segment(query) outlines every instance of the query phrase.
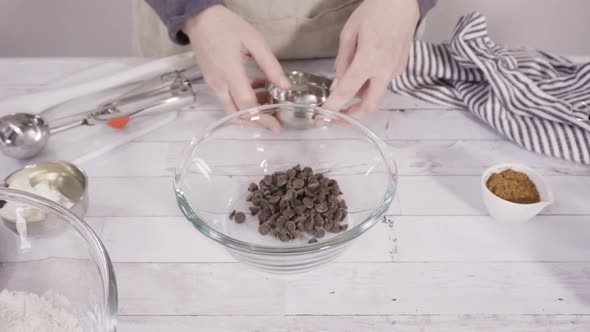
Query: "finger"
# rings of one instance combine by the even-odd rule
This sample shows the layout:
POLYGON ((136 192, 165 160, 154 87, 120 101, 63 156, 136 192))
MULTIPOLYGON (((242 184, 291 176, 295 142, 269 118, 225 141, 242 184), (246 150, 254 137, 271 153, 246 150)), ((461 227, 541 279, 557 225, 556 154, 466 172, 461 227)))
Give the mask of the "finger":
MULTIPOLYGON (((235 104, 239 110, 243 110, 258 106, 259 102, 255 92, 251 87, 249 78, 246 76, 246 72, 244 68, 241 69, 234 72, 239 73, 232 81, 230 85, 230 94, 235 104)), ((280 128, 280 124, 276 118, 262 113, 260 116, 253 117, 248 120, 253 121, 268 129, 278 130, 280 128)))
POLYGON ((258 106, 258 102, 254 90, 251 85, 251 81, 247 76, 245 68, 241 67, 232 70, 235 74, 233 78, 229 81, 229 91, 232 98, 239 110, 242 110, 258 106))
POLYGON ((237 108, 233 101, 229 92, 227 89, 225 89, 214 91, 225 113, 229 114, 237 112, 237 108))
POLYGON ((361 95, 362 100, 360 103, 353 105, 346 110, 342 110, 343 113, 355 118, 362 118, 366 116, 371 113, 378 112, 380 104, 387 87, 387 80, 379 78, 375 78, 368 81, 369 84, 367 85, 365 93, 361 95))
POLYGON ((331 93, 327 100, 323 105, 324 108, 335 110, 339 110, 348 102, 353 99, 362 86, 367 81, 368 77, 365 70, 365 66, 362 62, 362 59, 357 56, 349 68, 338 83, 335 88, 331 93))
POLYGON ((335 62, 335 78, 331 87, 331 90, 333 90, 351 64, 357 49, 357 41, 356 34, 352 34, 345 29, 343 29, 340 35, 339 44, 337 55, 335 62))
POLYGON ((290 89, 290 81, 286 76, 282 67, 270 48, 264 40, 260 36, 255 38, 251 39, 245 45, 260 68, 268 79, 270 81, 282 89, 290 89))

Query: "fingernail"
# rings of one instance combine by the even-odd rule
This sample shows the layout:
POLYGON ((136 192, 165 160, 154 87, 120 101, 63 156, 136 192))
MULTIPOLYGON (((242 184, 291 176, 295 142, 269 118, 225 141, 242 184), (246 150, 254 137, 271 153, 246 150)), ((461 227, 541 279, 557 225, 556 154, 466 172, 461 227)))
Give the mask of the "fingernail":
POLYGON ((332 84, 331 84, 329 89, 331 93, 334 90, 338 81, 338 80, 336 77, 332 82, 332 84))

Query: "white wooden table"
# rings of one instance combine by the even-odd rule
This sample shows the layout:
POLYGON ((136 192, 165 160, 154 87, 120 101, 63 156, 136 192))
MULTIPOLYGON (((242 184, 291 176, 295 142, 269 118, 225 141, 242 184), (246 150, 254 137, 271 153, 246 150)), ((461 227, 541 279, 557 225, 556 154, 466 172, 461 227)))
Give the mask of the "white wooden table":
MULTIPOLYGON (((89 173, 91 204, 87 220, 103 240, 114 262, 119 289, 119 331, 547 331, 590 331, 590 168, 529 153, 504 140, 465 111, 444 108, 388 94, 379 113, 365 122, 390 145, 398 164, 400 189, 386 221, 375 226, 338 260, 323 269, 292 280, 265 278, 236 262, 219 246, 204 237, 182 217, 171 191, 171 175, 181 149, 191 136, 223 114, 206 86, 198 86, 204 96, 197 111, 183 113, 172 123, 82 166, 89 173), (498 224, 487 216, 480 197, 480 174, 491 164, 514 161, 530 165, 546 176, 555 193, 557 202, 532 222, 518 226, 498 224)), ((137 59, 0 59, 0 99, 44 89, 50 83, 88 68, 109 62, 140 63, 137 59)), ((324 70, 327 74, 333 65, 329 60, 310 63, 286 63, 287 68, 324 70)), ((0 177, 12 170, 0 164, 0 177)))

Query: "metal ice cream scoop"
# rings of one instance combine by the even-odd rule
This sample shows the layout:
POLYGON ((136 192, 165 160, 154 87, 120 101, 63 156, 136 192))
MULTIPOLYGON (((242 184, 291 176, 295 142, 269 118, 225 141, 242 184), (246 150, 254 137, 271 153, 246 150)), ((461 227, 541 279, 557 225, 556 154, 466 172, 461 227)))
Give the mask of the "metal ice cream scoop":
POLYGON ((192 86, 192 82, 200 78, 201 74, 193 68, 188 68, 182 71, 175 71, 159 75, 140 84, 135 88, 117 99, 101 104, 94 110, 69 116, 55 120, 59 125, 51 126, 39 115, 24 113, 17 113, 5 116, 0 118, 0 150, 8 156, 19 159, 29 159, 39 154, 47 144, 50 136, 76 127, 94 125, 98 123, 106 123, 113 119, 124 117, 126 122, 129 118, 142 114, 176 110, 187 104, 194 102, 195 92, 192 86))

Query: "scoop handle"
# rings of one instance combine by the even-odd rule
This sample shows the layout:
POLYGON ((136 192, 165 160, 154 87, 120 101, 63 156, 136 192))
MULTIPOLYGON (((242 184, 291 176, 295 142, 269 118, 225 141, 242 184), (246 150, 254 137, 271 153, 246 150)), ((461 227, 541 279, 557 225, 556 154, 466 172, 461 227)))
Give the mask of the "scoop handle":
POLYGON ((131 68, 125 71, 86 83, 60 89, 37 93, 13 98, 0 103, 0 115, 7 115, 13 113, 28 113, 37 114, 46 109, 72 99, 122 85, 128 83, 140 81, 156 74, 160 74, 172 70, 182 70, 195 64, 194 57, 190 51, 186 53, 175 55, 149 62, 145 64, 131 68))

